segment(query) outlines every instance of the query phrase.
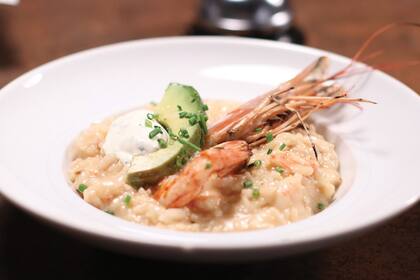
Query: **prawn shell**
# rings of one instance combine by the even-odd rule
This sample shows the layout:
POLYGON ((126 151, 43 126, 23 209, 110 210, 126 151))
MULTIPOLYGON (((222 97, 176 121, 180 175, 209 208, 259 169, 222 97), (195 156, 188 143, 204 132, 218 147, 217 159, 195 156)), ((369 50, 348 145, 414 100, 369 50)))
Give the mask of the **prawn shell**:
POLYGON ((207 182, 209 177, 215 174, 219 177, 224 177, 236 173, 245 167, 249 160, 251 153, 249 146, 245 141, 239 140, 228 141, 198 153, 194 158, 190 160, 182 170, 177 173, 162 180, 158 186, 156 191, 153 196, 157 200, 167 208, 178 208, 186 206, 198 196, 207 182))

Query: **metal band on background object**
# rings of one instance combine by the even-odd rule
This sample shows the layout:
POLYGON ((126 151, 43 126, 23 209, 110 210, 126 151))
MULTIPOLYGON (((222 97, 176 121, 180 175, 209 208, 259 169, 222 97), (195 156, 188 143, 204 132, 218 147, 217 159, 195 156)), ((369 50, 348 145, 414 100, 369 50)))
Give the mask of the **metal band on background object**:
POLYGON ((0 0, 0 4, 15 5, 19 4, 19 0, 0 0))
POLYGON ((293 16, 287 0, 201 0, 200 14, 198 24, 200 28, 215 34, 228 35, 252 36, 253 34, 257 34, 261 36, 271 36, 286 33, 290 28, 292 24, 293 16))

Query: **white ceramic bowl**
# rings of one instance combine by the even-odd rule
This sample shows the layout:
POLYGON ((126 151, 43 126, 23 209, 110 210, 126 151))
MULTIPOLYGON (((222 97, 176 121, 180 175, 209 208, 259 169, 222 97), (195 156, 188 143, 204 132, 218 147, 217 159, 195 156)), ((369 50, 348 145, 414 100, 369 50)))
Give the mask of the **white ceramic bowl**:
POLYGON ((420 98, 406 86, 385 74, 376 71, 365 81, 358 80, 360 87, 353 95, 378 101, 378 105, 364 105, 363 112, 351 106, 331 110, 317 115, 315 119, 324 130, 328 138, 337 144, 344 181, 335 202, 323 212, 300 222, 272 229, 237 233, 198 233, 178 232, 139 225, 111 216, 85 203, 67 184, 65 173, 65 151, 72 139, 91 123, 110 115, 158 99, 169 82, 179 82, 194 85, 205 98, 217 98, 246 100, 267 90, 292 76, 320 55, 330 56, 334 70, 348 64, 348 59, 331 53, 300 46, 260 40, 232 38, 190 38, 186 37, 143 40, 113 45, 86 51, 57 60, 32 70, 0 90, 0 191, 11 201, 28 212, 69 232, 110 248, 134 254, 167 258, 202 260, 239 260, 265 258, 295 253, 321 247, 362 232, 403 211, 419 199, 420 137, 419 125, 414 121, 420 119, 420 98))

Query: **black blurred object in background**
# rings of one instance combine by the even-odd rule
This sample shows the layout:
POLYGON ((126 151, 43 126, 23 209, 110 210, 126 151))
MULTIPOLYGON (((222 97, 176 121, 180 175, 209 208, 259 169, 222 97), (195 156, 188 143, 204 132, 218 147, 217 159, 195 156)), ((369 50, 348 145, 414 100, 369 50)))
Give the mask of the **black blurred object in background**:
POLYGON ((293 14, 287 0, 201 0, 199 17, 192 33, 196 35, 230 35, 261 38, 302 44, 304 40, 302 35, 297 28, 293 27, 293 14))
POLYGON ((4 66, 8 66, 12 65, 17 64, 17 59, 14 50, 14 48, 6 39, 7 26, 5 20, 1 17, 1 13, 0 15, 0 67, 4 66))

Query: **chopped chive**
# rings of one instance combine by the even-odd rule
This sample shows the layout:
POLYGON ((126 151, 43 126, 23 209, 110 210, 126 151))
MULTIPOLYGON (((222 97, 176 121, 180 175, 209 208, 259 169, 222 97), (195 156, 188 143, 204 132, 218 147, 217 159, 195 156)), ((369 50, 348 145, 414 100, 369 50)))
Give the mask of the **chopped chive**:
POLYGON ((145 126, 149 128, 152 128, 153 124, 151 120, 147 119, 145 121, 145 126))
POLYGON ((188 138, 190 137, 188 131, 185 129, 180 129, 178 133, 178 136, 185 138, 189 139, 188 138))
POLYGON ((282 143, 279 148, 280 151, 282 151, 286 148, 286 144, 284 143, 282 143))
POLYGON ((197 115, 196 114, 183 111, 182 111, 178 113, 180 118, 186 118, 190 119, 193 118, 197 119, 197 115))
POLYGON ((179 168, 183 167, 187 162, 188 156, 184 148, 181 153, 176 157, 176 166, 179 168))
POLYGON ((276 168, 275 166, 275 171, 276 171, 281 174, 285 171, 284 170, 282 167, 278 166, 276 168))
POLYGON ((196 124, 198 120, 197 117, 197 115, 192 115, 189 119, 189 124, 192 126, 196 124))
POLYGON ((179 112, 179 117, 182 118, 186 118, 188 114, 187 112, 181 111, 183 112, 179 112))
POLYGON ((82 193, 89 187, 87 185, 82 183, 83 184, 79 184, 77 191, 81 193, 82 193))
POLYGON ((248 179, 243 182, 243 186, 245 189, 252 188, 253 184, 254 183, 250 180, 248 179))
POLYGON ((129 194, 125 196, 124 199, 124 204, 128 207, 129 207, 131 200, 131 194, 130 196, 129 194))
POLYGON ((182 107, 179 105, 177 105, 178 111, 182 111, 182 107))
POLYGON ((209 161, 207 164, 206 162, 205 169, 209 169, 213 166, 212 165, 209 161))
POLYGON ((208 130, 207 131, 207 126, 206 122, 208 118, 207 117, 205 114, 200 114, 198 115, 199 119, 199 125, 202 130, 204 133, 205 134, 206 134, 208 130))
POLYGON ((273 151, 272 147, 271 149, 270 147, 267 151, 267 155, 270 155, 273 151))
MULTIPOLYGON (((168 131, 170 138, 176 141, 178 141, 182 144, 191 148, 196 151, 201 151, 201 148, 197 146, 189 141, 181 138, 176 135, 170 130, 168 130, 168 131)), ((176 163, 178 167, 180 167, 184 164, 180 165, 178 161, 178 156, 177 158, 177 163, 176 163)))
POLYGON ((178 141, 182 144, 187 146, 198 152, 201 151, 200 147, 197 146, 189 141, 178 137, 178 141))
POLYGON ((167 143, 166 141, 162 139, 158 139, 157 141, 159 145, 159 147, 163 149, 167 147, 167 143))
POLYGON ((259 189, 255 188, 252 190, 252 195, 253 199, 258 199, 260 197, 260 193, 259 189))
POLYGON ((207 111, 208 109, 208 105, 207 104, 203 104, 202 109, 203 111, 207 111))
POLYGON ((261 166, 262 162, 261 160, 255 160, 255 161, 248 165, 248 167, 255 167, 257 168, 261 166))
POLYGON ((273 139, 273 134, 270 132, 266 134, 266 140, 267 142, 271 142, 273 139))
POLYGON ((255 160, 254 163, 254 167, 258 167, 257 168, 261 166, 262 162, 261 160, 255 160))
POLYGON ((168 133, 171 139, 177 141, 178 141, 178 139, 179 137, 175 134, 171 131, 173 130, 168 129, 168 133))
POLYGON ((256 128, 255 127, 255 132, 261 132, 262 130, 262 128, 260 127, 256 128))
POLYGON ((151 113, 147 113, 146 117, 147 115, 147 119, 152 120, 156 117, 155 114, 151 113))
POLYGON ((325 209, 325 205, 322 203, 318 203, 317 206, 317 208, 321 211, 325 209))
POLYGON ((170 129, 168 132, 168 133, 171 139, 175 140, 176 142, 178 140, 178 136, 174 134, 170 129))
POLYGON ((114 212, 110 210, 109 210, 104 211, 108 214, 112 215, 116 215, 115 214, 114 212))
POLYGON ((161 134, 163 134, 161 127, 157 126, 154 126, 154 128, 151 132, 150 130, 149 137, 151 139, 153 139, 156 135, 161 134))

